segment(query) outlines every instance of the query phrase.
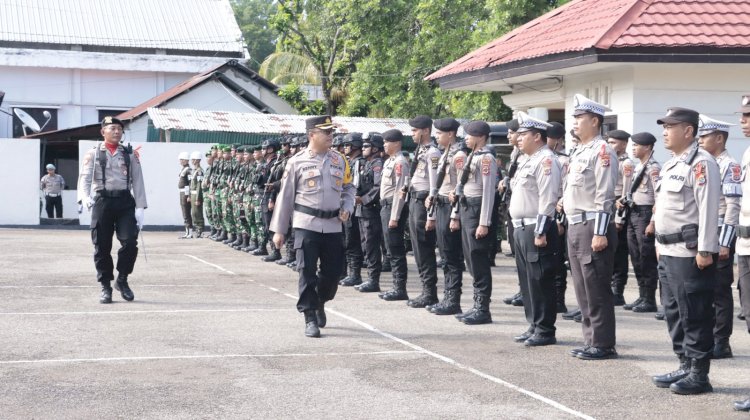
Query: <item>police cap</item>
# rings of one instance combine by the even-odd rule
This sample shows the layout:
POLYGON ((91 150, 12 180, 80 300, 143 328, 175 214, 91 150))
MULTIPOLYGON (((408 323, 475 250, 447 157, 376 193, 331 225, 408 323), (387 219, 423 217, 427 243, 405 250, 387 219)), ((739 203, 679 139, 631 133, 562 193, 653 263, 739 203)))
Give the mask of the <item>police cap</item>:
POLYGON ((672 107, 667 110, 666 116, 661 118, 657 120, 657 124, 661 125, 666 124, 671 124, 686 123, 691 124, 696 126, 699 125, 699 112, 689 109, 677 107, 672 107))
POLYGON ((280 149, 280 143, 278 139, 267 139, 263 141, 262 145, 262 149, 271 148, 273 148, 275 152, 276 151, 280 149))
POLYGON ((333 129, 334 127, 331 116, 327 115, 312 117, 305 120, 307 130, 318 128, 316 129, 333 129))
POLYGON ((561 123, 554 121, 550 122, 551 126, 547 128, 547 138, 558 139, 565 137, 565 127, 561 123))
POLYGON ((105 116, 101 122, 101 127, 103 128, 108 125, 112 124, 116 124, 122 126, 120 127, 124 128, 124 123, 119 119, 112 116, 105 116))
POLYGON ((452 118, 445 118, 441 119, 435 120, 433 124, 436 129, 443 132, 457 131, 460 126, 460 124, 456 119, 452 118))
POLYGON ((420 115, 409 120, 408 122, 411 127, 419 129, 430 128, 433 123, 432 119, 428 116, 420 115))

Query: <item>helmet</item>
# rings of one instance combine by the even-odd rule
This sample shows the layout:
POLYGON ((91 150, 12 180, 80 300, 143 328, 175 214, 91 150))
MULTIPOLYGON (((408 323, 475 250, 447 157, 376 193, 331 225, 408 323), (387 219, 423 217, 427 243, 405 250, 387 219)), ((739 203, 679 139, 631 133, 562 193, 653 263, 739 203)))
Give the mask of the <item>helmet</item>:
POLYGON ((56 168, 52 163, 46 165, 46 169, 50 169, 55 170, 56 168))
POLYGON ((293 138, 292 136, 284 136, 280 141, 281 146, 286 145, 291 145, 293 138))
POLYGON ((384 144, 383 145, 384 141, 383 138, 379 133, 371 132, 369 135, 368 139, 364 140, 364 143, 368 143, 372 145, 370 146, 376 147, 381 150, 383 150, 384 144))
POLYGON ((353 132, 355 133, 350 133, 345 135, 344 137, 343 144, 345 145, 350 144, 352 147, 361 148, 363 143, 362 135, 361 133, 353 132))
POLYGON ((180 152, 178 156, 178 160, 188 160, 189 158, 189 156, 187 152, 180 152))
POLYGON ((201 153, 198 151, 193 151, 190 155, 190 159, 193 160, 198 159, 199 161, 202 157, 201 153))
POLYGON ((344 135, 338 134, 340 135, 336 135, 333 139, 332 144, 333 147, 338 147, 343 145, 344 135))
POLYGON ((280 143, 278 139, 267 139, 263 141, 262 145, 262 149, 271 148, 273 148, 274 151, 278 151, 280 148, 280 143))

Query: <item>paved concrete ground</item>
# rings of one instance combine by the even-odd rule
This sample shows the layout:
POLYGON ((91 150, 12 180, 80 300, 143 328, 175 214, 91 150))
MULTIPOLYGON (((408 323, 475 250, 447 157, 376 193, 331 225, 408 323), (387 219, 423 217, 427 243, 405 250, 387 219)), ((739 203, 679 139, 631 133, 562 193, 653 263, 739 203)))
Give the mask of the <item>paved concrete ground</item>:
MULTIPOLYGON (((648 376, 672 370, 676 365, 664 323, 654 320, 652 314, 634 314, 617 308, 619 360, 586 362, 568 356, 568 349, 581 344, 580 324, 558 319, 557 346, 528 349, 510 339, 526 329, 522 309, 503 305, 500 299, 517 289, 512 260, 499 256, 494 273, 493 325, 465 326, 451 317, 439 317, 398 302, 389 303, 344 287, 329 307, 329 324, 320 340, 303 337, 303 318, 295 311, 296 275, 292 271, 207 240, 177 240, 177 232, 145 232, 147 262, 142 252, 130 281, 137 299, 131 303, 122 301, 116 292, 114 305, 99 305, 88 231, 0 229, 0 303, 0 418, 366 418, 500 418, 507 419, 606 418, 745 419, 748 415, 731 411, 731 402, 750 394, 750 342, 744 322, 736 321, 733 339, 734 359, 715 361, 710 376, 716 392, 694 397, 678 396, 652 385, 648 376)), ((409 294, 418 295, 417 277, 411 264, 409 294)), ((463 297, 464 309, 470 306, 471 287, 463 297)), ((635 285, 629 285, 626 300, 635 298, 635 285)), ((568 289, 568 304, 574 303, 573 291, 568 289)))

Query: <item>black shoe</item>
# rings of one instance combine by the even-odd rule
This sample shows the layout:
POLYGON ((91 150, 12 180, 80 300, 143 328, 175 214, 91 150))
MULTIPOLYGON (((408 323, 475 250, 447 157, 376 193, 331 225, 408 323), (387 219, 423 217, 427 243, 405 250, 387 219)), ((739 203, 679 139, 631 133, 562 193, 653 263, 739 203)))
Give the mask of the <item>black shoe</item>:
POLYGON ((652 382, 659 388, 669 388, 670 385, 688 376, 690 371, 691 363, 691 359, 684 356, 678 356, 680 361, 678 369, 674 371, 662 375, 652 376, 652 382))
POLYGON ((684 378, 676 382, 672 383, 669 387, 672 392, 681 395, 693 395, 705 393, 714 391, 708 377, 711 359, 709 358, 699 360, 697 359, 692 359, 691 364, 690 373, 684 378))
POLYGON ((379 286, 379 282, 375 282, 371 280, 368 281, 360 284, 361 285, 355 286, 355 290, 356 290, 363 293, 367 293, 380 292, 381 290, 379 286))
POLYGON ((508 305, 511 305, 514 300, 522 298, 521 297, 521 292, 517 292, 517 293, 511 296, 509 296, 505 298, 503 298, 502 302, 508 305))
POLYGON ((411 300, 407 301, 407 306, 414 308, 424 308, 429 305, 434 305, 438 303, 438 299, 434 295, 428 294, 423 293, 416 298, 411 300))
POLYGON ((289 260, 285 258, 278 259, 280 260, 275 261, 275 264, 283 266, 287 265, 289 262, 289 260))
POLYGON ((476 309, 471 313, 459 319, 465 324, 468 325, 474 325, 487 324, 492 323, 491 315, 489 311, 484 309, 476 309))
POLYGON ((445 267, 446 262, 445 260, 441 258, 436 264, 437 268, 441 268, 445 267))
POLYGON ((293 260, 286 264, 287 267, 291 269, 295 270, 297 265, 296 262, 296 260, 293 260))
POLYGON ((583 345, 585 346, 577 347, 575 348, 570 350, 569 353, 571 356, 576 357, 579 353, 583 353, 589 350, 591 347, 587 345, 583 345))
POLYGON ((617 353, 615 348, 611 347, 607 348, 595 347, 591 346, 588 350, 582 351, 576 354, 576 357, 583 360, 601 360, 617 358, 617 353))
POLYGON ((533 335, 533 331, 528 330, 523 333, 517 336, 513 337, 513 341, 519 343, 525 342, 527 340, 533 335))
POLYGON ((112 303, 112 289, 108 284, 104 285, 104 283, 102 286, 99 303, 104 304, 108 304, 112 303))
POLYGON ((281 259, 281 256, 280 251, 276 250, 275 251, 267 256, 263 257, 261 261, 268 262, 274 262, 281 259))
POLYGON ((315 310, 308 310, 304 312, 305 320, 305 336, 315 338, 320 338, 320 330, 318 324, 316 312, 315 310))
POLYGON ((520 307, 524 306, 524 302, 521 294, 519 293, 517 297, 511 301, 511 305, 513 306, 520 307))
POLYGON ((657 320, 661 320, 661 321, 665 320, 665 314, 663 310, 657 310, 657 311, 654 316, 655 319, 657 320))
POLYGON ((739 313, 737 316, 738 319, 740 320, 744 320, 746 319, 746 315, 745 317, 744 313, 739 313))
POLYGON ((556 344, 556 337, 553 335, 548 335, 534 334, 525 341, 524 345, 528 347, 553 345, 556 344))
POLYGON ((380 298, 386 301, 393 301, 408 300, 408 295, 405 289, 392 289, 388 291, 380 294, 379 295, 380 298))
POLYGON ((573 318, 574 322, 581 323, 582 323, 582 314, 578 313, 580 314, 577 315, 573 318))
POLYGON ((265 246, 261 247, 259 247, 252 252, 251 253, 252 255, 257 256, 264 256, 268 255, 268 252, 265 246))
POLYGON ((734 410, 737 411, 750 411, 750 398, 747 399, 743 401, 735 401, 734 404, 734 410))
POLYGON ((721 341, 714 344, 712 359, 721 359, 732 358, 733 356, 732 350, 728 340, 726 341, 721 341))
POLYGON ((511 252, 506 252, 502 254, 505 255, 503 256, 510 258, 514 258, 515 254, 511 252))
POLYGON ((123 276, 119 276, 115 284, 115 288, 120 292, 123 299, 127 301, 134 301, 134 295, 127 282, 127 277, 123 276))
POLYGON ((461 322, 464 317, 472 315, 476 310, 476 309, 477 308, 473 307, 466 312, 459 313, 454 315, 454 317, 461 322))
POLYGON ((657 307, 656 303, 648 299, 644 299, 641 303, 636 306, 632 307, 632 312, 637 313, 652 313, 657 312, 657 307))
POLYGON ((622 293, 615 293, 614 296, 614 306, 622 306, 626 304, 624 297, 622 293))
POLYGON ((324 306, 325 305, 321 304, 319 309, 315 311, 317 322, 319 328, 323 328, 326 326, 327 322, 327 318, 324 306))
POLYGON ((623 305, 623 309, 627 310, 631 310, 636 306, 637 306, 643 302, 643 296, 639 297, 634 301, 629 304, 625 304, 623 305))
POLYGON ((348 287, 356 286, 362 284, 362 278, 359 276, 349 276, 340 281, 339 280, 339 285, 343 286, 348 287))
POLYGON ((429 306, 429 312, 438 315, 452 315, 461 314, 462 310, 459 303, 450 302, 446 298, 444 300, 434 305, 429 306))
POLYGON ((567 312, 562 315, 562 318, 566 320, 573 320, 576 316, 581 314, 581 312, 580 308, 576 308, 572 310, 567 312))
POLYGON ((566 306, 564 302, 558 301, 556 304, 556 313, 564 313, 568 312, 568 308, 566 306))

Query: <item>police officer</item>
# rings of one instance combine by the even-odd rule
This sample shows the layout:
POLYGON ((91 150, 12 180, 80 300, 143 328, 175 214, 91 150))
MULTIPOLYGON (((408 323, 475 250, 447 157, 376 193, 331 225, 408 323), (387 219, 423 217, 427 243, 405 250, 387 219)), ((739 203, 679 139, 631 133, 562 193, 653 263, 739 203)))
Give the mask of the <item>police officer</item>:
POLYGON ((577 93, 574 97, 574 129, 581 141, 570 157, 570 164, 563 195, 563 208, 566 213, 568 222, 568 252, 577 300, 580 305, 584 346, 572 350, 570 355, 586 360, 597 360, 617 357, 615 346, 615 322, 613 296, 610 286, 614 253, 617 243, 617 233, 612 222, 615 198, 614 190, 618 172, 616 155, 600 135, 604 114, 610 109, 577 93))
POLYGON ((428 196, 434 197, 438 194, 436 186, 438 167, 441 152, 431 143, 432 119, 426 116, 418 116, 408 121, 412 131, 412 138, 416 144, 415 155, 411 165, 410 176, 410 185, 404 195, 408 199, 409 213, 409 227, 411 243, 415 261, 422 285, 422 293, 416 298, 408 301, 407 305, 414 308, 423 308, 437 303, 437 265, 435 253, 436 242, 435 215, 428 215, 425 203, 428 196))
POLYGON ((103 119, 101 133, 105 141, 85 153, 78 183, 78 202, 91 210, 91 237, 95 248, 94 259, 98 281, 102 287, 100 303, 106 304, 112 302, 113 261, 110 253, 112 245, 112 237, 115 231, 122 247, 118 250, 117 270, 118 275, 115 287, 120 291, 123 299, 129 301, 134 300, 134 295, 128 284, 128 275, 132 273, 137 255, 137 235, 143 225, 144 213, 147 204, 141 166, 137 153, 133 153, 131 147, 120 146, 124 125, 119 119, 108 116, 103 119))
POLYGON ((733 330, 734 304, 732 292, 732 285, 734 279, 735 232, 738 222, 742 192, 740 183, 742 172, 741 165, 726 151, 726 144, 729 134, 729 128, 732 124, 714 119, 704 115, 700 115, 698 134, 700 146, 715 158, 719 166, 719 172, 722 188, 719 206, 719 215, 717 229, 719 233, 719 255, 716 269, 717 273, 714 292, 714 303, 715 315, 713 359, 731 358, 733 355, 729 340, 733 330))
MULTIPOLYGON (((738 284, 740 291, 741 314, 750 314, 750 177, 746 175, 750 169, 750 147, 745 150, 742 159, 742 174, 741 183, 743 196, 741 202, 741 207, 737 229, 736 251, 738 256, 738 271, 739 275, 738 284)), ((742 97, 741 106, 737 112, 741 114, 740 123, 742 133, 746 138, 750 138, 750 92, 742 97)), ((744 400, 734 402, 734 409, 740 411, 750 411, 750 397, 744 400)), ((750 332, 750 317, 745 316, 748 332, 750 332)))
MULTIPOLYGON (((507 208, 512 192, 510 189, 510 184, 516 173, 518 167, 522 162, 524 156, 517 147, 519 125, 516 118, 507 122, 506 126, 508 130, 508 139, 513 148, 508 161, 507 175, 502 181, 498 183, 498 189, 501 199, 504 200, 507 208)), ((510 250, 510 252, 505 254, 508 257, 515 257, 514 230, 512 223, 507 222, 511 218, 506 214, 506 224, 507 234, 510 250)), ((520 290, 520 281, 518 292, 503 299, 504 304, 516 306, 523 306, 522 294, 520 290)))
POLYGON ((437 241, 438 247, 445 260, 443 267, 444 279, 444 296, 441 302, 425 307, 429 311, 437 315, 453 315, 461 313, 460 298, 462 293, 463 257, 460 229, 451 230, 450 225, 453 218, 458 225, 458 206, 453 206, 450 201, 450 194, 455 191, 458 180, 458 171, 462 170, 466 159, 466 154, 457 138, 457 132, 460 126, 459 122, 452 118, 445 118, 434 121, 438 143, 444 151, 438 163, 438 174, 435 189, 428 200, 428 208, 435 213, 437 241))
POLYGON ((359 229, 362 239, 363 260, 368 272, 368 279, 354 288, 359 291, 365 293, 380 292, 379 284, 382 267, 382 255, 380 246, 383 241, 383 230, 380 215, 380 199, 379 195, 383 165, 383 161, 380 155, 383 148, 383 139, 381 135, 376 133, 370 133, 367 139, 362 144, 362 155, 365 160, 360 168, 359 181, 355 197, 355 214, 358 218, 359 224, 359 229))
POLYGON ((556 301, 554 284, 555 274, 558 268, 558 254, 560 246, 556 222, 554 216, 561 189, 561 169, 557 158, 547 145, 546 130, 552 126, 548 123, 518 112, 519 132, 518 142, 519 150, 527 156, 513 181, 509 211, 514 228, 516 260, 524 303, 524 310, 529 326, 528 330, 513 339, 517 342, 522 342, 527 346, 539 346, 555 344, 556 301))
POLYGON ((204 227, 203 207, 204 199, 203 184, 204 176, 204 172, 201 166, 201 153, 198 151, 193 151, 190 156, 191 162, 193 166, 191 174, 190 185, 190 196, 189 200, 191 207, 191 215, 194 226, 193 238, 201 238, 204 227))
MULTIPOLYGON (((611 284, 614 297, 614 306, 621 306, 625 304, 623 293, 627 282, 629 268, 628 259, 627 227, 626 208, 617 206, 615 214, 615 223, 618 239, 614 254, 614 266, 611 284)), ((608 143, 617 155, 618 165, 618 174, 615 186, 615 197, 619 199, 625 197, 623 185, 631 185, 635 163, 628 157, 627 148, 630 134, 622 130, 612 130, 607 133, 608 143)), ((656 312, 656 304, 651 307, 640 307, 647 312, 656 312)))
POLYGON ((46 165, 47 174, 42 177, 40 183, 40 187, 44 194, 45 198, 45 208, 48 218, 52 218, 56 215, 57 218, 62 218, 62 192, 66 187, 64 179, 61 175, 55 173, 56 167, 51 163, 46 165))
POLYGON ((325 302, 332 300, 337 290, 339 273, 344 256, 341 235, 341 222, 348 219, 354 207, 354 192, 350 168, 344 156, 334 151, 329 150, 334 127, 329 116, 307 118, 306 123, 310 145, 308 149, 294 156, 286 165, 270 228, 274 233, 273 241, 278 249, 284 242, 284 232, 288 231, 290 220, 295 228, 295 247, 297 254, 299 277, 299 297, 297 305, 298 310, 304 313, 306 325, 305 335, 309 337, 320 337, 320 328, 326 326, 325 302), (316 273, 320 260, 320 274, 316 273))
MULTIPOLYGON (((362 242, 359 225, 359 217, 355 208, 355 212, 344 224, 344 245, 347 264, 347 276, 339 282, 340 285, 347 286, 355 286, 362 283, 361 274, 361 270, 363 262, 363 257, 362 242)), ((361 172, 365 164, 365 160, 362 156, 362 149, 363 141, 361 133, 349 133, 344 136, 344 153, 352 170, 353 182, 356 196, 359 190, 361 179, 361 172)))
MULTIPOLYGON (((564 313, 568 311, 565 302, 565 294, 567 287, 567 260, 566 233, 567 225, 564 212, 558 212, 556 208, 555 214, 560 246, 558 250, 558 261, 554 284, 555 284, 556 308, 556 313, 564 313)), ((565 152, 565 148, 564 144, 566 131, 564 126, 560 122, 551 121, 550 125, 547 129, 547 145, 555 155, 561 169, 561 185, 560 194, 562 194, 563 184, 563 180, 567 173, 569 164, 569 156, 565 152)))
POLYGON ((185 232, 182 236, 178 237, 178 239, 187 239, 192 238, 193 223, 191 213, 191 205, 189 201, 190 195, 190 189, 191 169, 189 165, 189 156, 187 152, 182 152, 178 155, 178 159, 181 166, 178 176, 179 202, 182 213, 185 232))
POLYGON ((465 126, 466 146, 472 151, 463 167, 460 179, 453 197, 459 208, 459 219, 451 221, 450 230, 461 230, 463 252, 466 258, 467 267, 474 280, 474 304, 472 309, 456 317, 462 322, 468 325, 492 323, 489 307, 492 290, 492 278, 490 264, 488 257, 492 239, 489 235, 495 196, 497 168, 495 158, 486 145, 490 131, 489 125, 483 121, 473 121, 465 126))
MULTIPOLYGON (((256 220, 258 223, 259 235, 258 248, 252 252, 252 255, 261 256, 269 255, 266 245, 269 239, 269 231, 268 224, 270 220, 272 212, 269 208, 271 187, 267 185, 271 170, 277 158, 277 152, 281 146, 277 139, 268 139, 263 141, 261 148, 262 157, 256 173, 255 181, 256 189, 256 220)), ((275 248, 273 243, 271 243, 272 253, 275 248)))
POLYGON ((718 165, 711 155, 699 147, 695 140, 700 116, 696 111, 683 108, 672 108, 656 123, 663 125, 665 146, 674 156, 663 166, 655 207, 655 221, 659 276, 661 284, 661 298, 674 351, 681 362, 678 370, 651 378, 658 388, 669 387, 675 394, 696 394, 713 391, 708 376, 713 346, 714 313, 712 308, 716 270, 716 254, 719 250, 719 241, 717 229, 721 184, 718 165))
POLYGON ((638 162, 628 183, 624 185, 623 197, 617 202, 618 211, 623 211, 625 216, 629 254, 639 289, 639 298, 629 304, 624 305, 624 309, 629 309, 635 312, 656 312, 656 291, 658 283, 657 263, 655 245, 655 230, 653 216, 653 208, 655 201, 655 188, 660 179, 661 166, 653 157, 653 150, 656 139, 653 135, 647 132, 641 132, 631 136, 633 144, 633 155, 638 162))
POLYGON ((378 294, 380 298, 387 301, 402 300, 408 300, 408 295, 406 289, 407 276, 406 253, 404 241, 404 231, 409 210, 404 197, 401 192, 405 185, 408 185, 408 162, 401 152, 403 135, 398 129, 391 129, 382 133, 385 153, 390 157, 384 163, 380 186, 381 220, 384 239, 389 256, 392 270, 393 286, 391 290, 378 294))

